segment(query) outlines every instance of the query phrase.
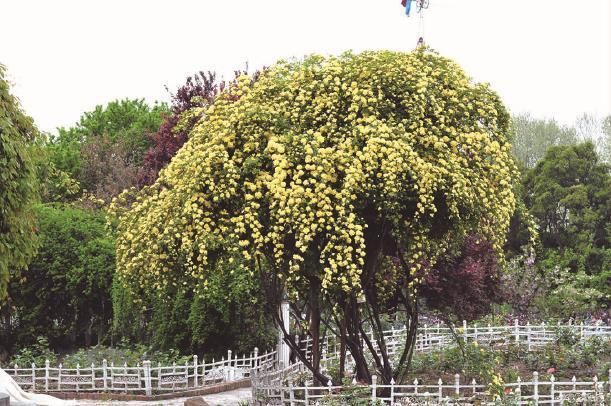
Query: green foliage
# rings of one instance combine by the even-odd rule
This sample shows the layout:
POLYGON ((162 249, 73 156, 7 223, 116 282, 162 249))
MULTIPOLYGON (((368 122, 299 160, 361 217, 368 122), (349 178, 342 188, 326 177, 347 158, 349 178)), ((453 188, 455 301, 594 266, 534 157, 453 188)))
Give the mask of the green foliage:
POLYGON ((114 241, 105 229, 105 218, 103 214, 93 211, 81 209, 67 204, 44 204, 36 207, 41 245, 39 252, 19 278, 12 280, 9 289, 9 299, 7 311, 14 322, 0 325, 1 341, 11 346, 23 346, 31 344, 34 337, 43 336, 48 338, 53 347, 75 345, 89 345, 95 337, 98 342, 104 340, 112 314, 112 309, 109 294, 115 266, 115 252, 114 241))
POLYGON ((153 291, 145 296, 143 304, 135 304, 129 290, 124 288, 116 278, 113 287, 113 303, 114 309, 113 330, 115 338, 146 343, 163 350, 179 348, 184 352, 204 353, 208 355, 223 355, 228 348, 239 354, 248 353, 255 347, 262 348, 270 348, 276 338, 276 332, 272 329, 270 318, 265 316, 265 301, 260 288, 249 275, 244 275, 244 271, 235 264, 225 263, 226 270, 210 280, 205 289, 197 295, 187 286, 161 292, 153 291))
POLYGON ((28 367, 32 364, 39 366, 44 366, 47 359, 51 363, 55 364, 57 360, 57 355, 50 349, 48 339, 43 336, 38 336, 34 344, 30 346, 21 348, 17 354, 9 361, 8 365, 12 366, 14 365, 18 365, 23 368, 28 367))
POLYGON ((63 357, 62 362, 67 368, 74 367, 79 363, 81 366, 95 364, 100 366, 105 358, 110 366, 111 362, 117 365, 122 365, 126 363, 129 365, 135 365, 145 360, 150 360, 154 366, 158 363, 165 365, 171 365, 174 363, 184 366, 185 362, 191 364, 193 361, 192 357, 183 355, 177 349, 170 349, 166 351, 157 351, 150 347, 142 344, 131 344, 124 342, 120 342, 117 347, 113 348, 104 346, 97 346, 84 349, 80 349, 63 357))
POLYGON ((461 374, 462 378, 470 381, 474 379, 479 382, 489 382, 495 370, 498 369, 500 359, 497 354, 488 347, 481 346, 474 342, 468 342, 441 350, 415 354, 412 366, 412 373, 416 376, 423 373, 434 372, 438 374, 461 374))
POLYGON ((18 101, 10 92, 9 84, 5 79, 4 67, 0 64, 0 305, 6 298, 7 286, 10 272, 15 273, 26 266, 36 249, 35 220, 31 207, 37 199, 38 191, 38 183, 36 179, 35 150, 35 143, 38 133, 31 118, 22 111, 18 101))
POLYGON ((347 385, 349 386, 344 386, 340 392, 332 395, 328 395, 322 398, 319 403, 322 406, 379 406, 384 405, 384 402, 380 400, 374 401, 370 398, 372 392, 370 388, 356 385, 347 385))
POLYGON ((32 363, 42 367, 48 359, 51 365, 55 366, 60 362, 67 368, 75 368, 77 364, 81 366, 88 366, 92 364, 101 365, 103 360, 107 360, 108 364, 122 365, 126 363, 130 365, 135 365, 145 360, 151 361, 154 365, 158 363, 165 365, 192 363, 192 357, 181 355, 179 351, 175 349, 164 351, 156 351, 150 347, 140 344, 129 344, 125 342, 121 342, 114 348, 101 345, 87 348, 81 348, 74 352, 60 356, 50 348, 48 340, 44 337, 37 337, 36 342, 30 346, 24 347, 18 351, 16 355, 11 358, 7 365, 18 365, 22 367, 29 367, 32 363))

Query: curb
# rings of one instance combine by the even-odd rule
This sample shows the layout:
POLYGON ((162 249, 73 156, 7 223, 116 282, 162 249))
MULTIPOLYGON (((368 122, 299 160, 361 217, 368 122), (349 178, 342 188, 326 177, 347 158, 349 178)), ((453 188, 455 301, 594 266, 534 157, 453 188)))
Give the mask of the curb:
POLYGON ((166 400, 184 397, 210 395, 242 388, 246 388, 251 386, 251 379, 247 378, 236 381, 217 384, 204 387, 198 389, 194 389, 176 392, 158 394, 149 396, 143 395, 120 393, 79 392, 50 392, 48 394, 64 400, 97 400, 136 401, 149 401, 166 400))

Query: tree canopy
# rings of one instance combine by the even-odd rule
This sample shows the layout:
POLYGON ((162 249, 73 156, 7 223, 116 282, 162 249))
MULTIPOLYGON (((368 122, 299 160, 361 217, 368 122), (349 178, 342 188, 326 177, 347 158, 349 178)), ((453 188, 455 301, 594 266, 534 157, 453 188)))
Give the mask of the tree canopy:
MULTIPOLYGON (((189 139, 152 186, 142 189, 129 210, 123 211, 125 195, 112 204, 118 215, 117 267, 120 277, 135 291, 185 285, 205 289, 212 275, 239 254, 249 269, 257 269, 277 301, 285 288, 294 301, 306 302, 311 334, 317 335, 322 306, 341 312, 343 318, 357 317, 356 300, 364 295, 366 306, 382 310, 388 297, 399 297, 401 309, 414 318, 417 313, 415 306, 418 270, 434 265, 438 259, 459 249, 467 235, 475 229, 499 255, 515 204, 512 186, 516 171, 508 141, 509 117, 498 96, 485 85, 474 84, 455 63, 423 48, 411 53, 371 52, 330 57, 311 56, 302 61, 281 62, 261 73, 256 81, 242 75, 229 90, 220 94, 191 132, 189 139)), ((376 360, 385 382, 391 379, 390 363, 376 360)), ((369 380, 371 373, 362 364, 358 377, 369 380)), ((353 356, 363 355, 363 348, 350 347, 353 356)), ((306 363, 317 374, 317 360, 306 363)), ((348 345, 359 346, 354 340, 347 340, 348 345)))
POLYGON ((9 85, 5 78, 5 68, 0 64, 0 301, 5 299, 9 273, 25 267, 35 251, 36 246, 35 229, 35 220, 31 208, 32 203, 37 199, 38 190, 33 146, 38 134, 31 118, 23 112, 18 101, 10 92, 9 85))
MULTIPOLYGON (((152 134, 157 132, 168 110, 166 104, 157 104, 150 106, 141 99, 126 99, 113 101, 104 106, 99 105, 92 111, 84 113, 76 125, 69 128, 60 128, 57 135, 49 138, 46 147, 52 168, 51 175, 61 174, 63 178, 67 177, 78 183, 81 190, 85 190, 108 202, 123 190, 137 184, 138 169, 143 163, 146 151, 152 146, 152 134)), ((52 183, 58 183, 57 175, 51 178, 52 183)))

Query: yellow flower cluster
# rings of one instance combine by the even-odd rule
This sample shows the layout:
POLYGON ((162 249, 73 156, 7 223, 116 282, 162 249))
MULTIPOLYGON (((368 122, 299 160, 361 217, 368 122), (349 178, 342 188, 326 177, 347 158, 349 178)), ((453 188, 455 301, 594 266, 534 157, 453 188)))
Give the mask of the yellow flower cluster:
POLYGON ((516 172, 507 139, 509 117, 496 94, 483 85, 473 84, 455 63, 423 48, 411 53, 369 52, 331 57, 312 56, 297 62, 281 62, 263 72, 254 83, 246 76, 216 100, 190 134, 190 138, 153 185, 139 192, 129 211, 118 212, 118 272, 133 287, 162 288, 170 284, 204 283, 214 268, 213 262, 221 252, 231 252, 255 263, 263 263, 291 287, 302 282, 305 275, 318 277, 324 289, 358 290, 368 251, 366 237, 372 219, 389 227, 416 272, 424 261, 430 263, 473 229, 490 240, 499 252, 515 205, 511 184, 516 172))

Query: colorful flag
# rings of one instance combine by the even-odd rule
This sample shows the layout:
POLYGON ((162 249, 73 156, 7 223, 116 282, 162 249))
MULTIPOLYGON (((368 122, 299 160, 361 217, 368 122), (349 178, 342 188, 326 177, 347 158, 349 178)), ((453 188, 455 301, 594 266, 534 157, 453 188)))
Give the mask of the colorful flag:
POLYGON ((401 4, 402 4, 403 7, 405 7, 406 13, 408 17, 410 15, 411 5, 412 0, 402 0, 401 4))

